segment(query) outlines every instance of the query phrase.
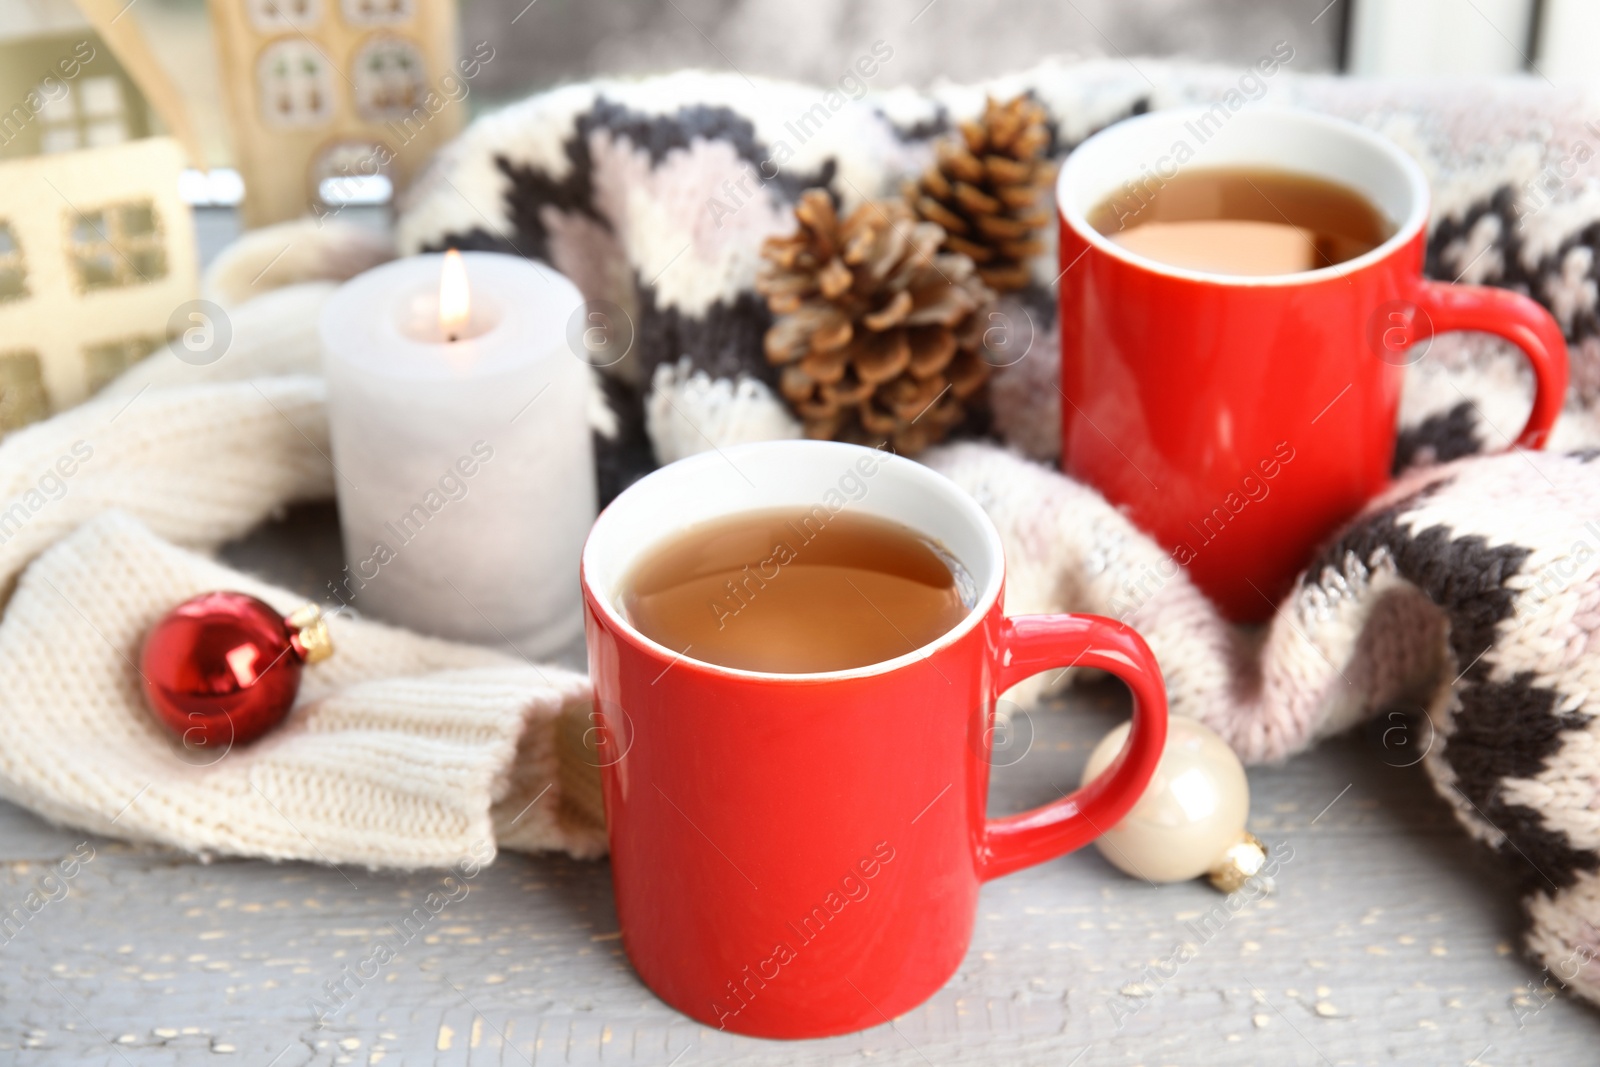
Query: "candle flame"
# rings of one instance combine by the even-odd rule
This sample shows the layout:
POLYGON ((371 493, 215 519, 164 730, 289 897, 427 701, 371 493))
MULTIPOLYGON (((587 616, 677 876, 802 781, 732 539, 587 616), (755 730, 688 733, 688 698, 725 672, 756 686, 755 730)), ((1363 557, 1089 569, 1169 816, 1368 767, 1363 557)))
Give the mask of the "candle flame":
POLYGON ((470 303, 468 282, 463 258, 459 251, 451 249, 445 253, 441 271, 439 295, 439 323, 441 334, 449 340, 454 342, 464 332, 470 317, 470 303))

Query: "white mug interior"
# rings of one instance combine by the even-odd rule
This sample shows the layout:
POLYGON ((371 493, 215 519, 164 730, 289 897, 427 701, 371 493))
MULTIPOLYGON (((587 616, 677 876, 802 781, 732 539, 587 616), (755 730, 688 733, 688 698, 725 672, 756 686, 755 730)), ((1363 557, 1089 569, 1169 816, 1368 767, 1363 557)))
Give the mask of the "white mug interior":
POLYGON ((1093 247, 1146 269, 1177 277, 1240 286, 1302 284, 1348 273, 1383 259, 1415 236, 1427 221, 1429 187, 1419 165, 1393 143, 1366 128, 1336 118, 1300 110, 1247 106, 1235 114, 1220 103, 1212 107, 1160 110, 1117 123, 1088 138, 1068 156, 1057 180, 1057 205, 1065 222, 1093 247), (1260 168, 1314 176, 1337 182, 1364 195, 1395 229, 1386 242, 1356 258, 1316 270, 1260 276, 1222 274, 1169 265, 1129 251, 1094 228, 1088 216, 1114 196, 1149 196, 1180 173, 1212 168, 1260 168))
POLYGON ((617 497, 597 518, 583 550, 584 584, 612 625, 674 660, 682 654, 650 639, 631 624, 621 604, 624 585, 633 568, 665 541, 703 523, 730 515, 775 508, 822 509, 826 517, 849 512, 891 520, 906 526, 950 554, 973 582, 973 605, 958 624, 933 642, 899 657, 863 667, 798 675, 782 675, 731 668, 695 660, 709 670, 736 676, 799 677, 816 680, 862 676, 891 671, 922 658, 966 634, 996 602, 1003 580, 1003 552, 997 530, 976 502, 950 480, 922 465, 889 452, 833 442, 792 440, 748 444, 717 449, 675 462, 640 479, 617 497))

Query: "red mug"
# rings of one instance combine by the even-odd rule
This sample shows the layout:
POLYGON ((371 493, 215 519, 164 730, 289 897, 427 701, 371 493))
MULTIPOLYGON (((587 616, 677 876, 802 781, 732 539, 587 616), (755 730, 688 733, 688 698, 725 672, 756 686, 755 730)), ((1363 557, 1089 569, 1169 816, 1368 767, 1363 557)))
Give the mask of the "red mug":
POLYGON ((1115 620, 1083 615, 1006 616, 1002 607, 1004 564, 999 535, 979 505, 946 478, 908 459, 855 446, 821 441, 783 441, 726 448, 678 461, 636 482, 599 515, 581 557, 587 640, 616 905, 625 951, 642 980, 668 1004, 710 1026, 761 1037, 802 1038, 840 1034, 885 1023, 929 998, 957 969, 969 944, 982 882, 1071 851, 1116 825, 1143 793, 1163 751, 1167 710, 1159 669, 1141 637, 1115 620), (731 513, 790 506, 809 512, 805 534, 826 537, 826 521, 845 508, 897 521, 944 548, 971 577, 971 608, 955 627, 930 644, 868 667, 811 674, 775 674, 720 667, 658 644, 631 625, 618 598, 631 568, 665 537, 731 513), (1074 663, 1119 675, 1134 694, 1131 736, 1106 773, 1065 798, 1005 819, 986 818, 993 711, 997 695, 1034 673, 1074 663))
POLYGON ((1516 446, 1540 448, 1564 401, 1568 359, 1560 327, 1537 302, 1504 289, 1439 283, 1422 278, 1429 204, 1426 180, 1414 161, 1390 142, 1349 122, 1305 112, 1264 109, 1233 111, 1221 104, 1208 110, 1159 111, 1116 124, 1087 139, 1068 156, 1058 179, 1063 470, 1098 489, 1165 548, 1227 617, 1243 622, 1266 619, 1320 543, 1389 483, 1404 365, 1421 357, 1434 332, 1477 330, 1498 334, 1521 348, 1534 368, 1538 391, 1516 446), (1272 276, 1227 275, 1171 266, 1128 251, 1089 225, 1088 217, 1109 200, 1133 211, 1183 168, 1265 168, 1319 176, 1359 191, 1396 226, 1392 237, 1364 255, 1326 268, 1272 276))

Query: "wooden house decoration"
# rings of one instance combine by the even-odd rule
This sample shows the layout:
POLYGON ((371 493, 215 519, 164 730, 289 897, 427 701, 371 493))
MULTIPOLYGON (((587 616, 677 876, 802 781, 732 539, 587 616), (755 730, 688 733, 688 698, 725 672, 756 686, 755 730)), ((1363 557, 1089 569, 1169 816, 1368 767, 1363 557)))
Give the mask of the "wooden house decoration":
POLYGON ((83 0, 63 18, 60 11, 42 28, 9 20, 0 39, 0 88, 15 105, 0 117, 0 435, 84 399, 167 340, 173 313, 198 292, 193 216, 177 190, 188 152, 176 136, 148 136, 158 126, 188 138, 191 130, 178 99, 129 19, 116 24, 120 0, 83 0))
POLYGON ((459 132, 466 106, 461 101, 463 83, 455 69, 457 33, 455 0, 208 0, 235 142, 235 162, 244 182, 243 222, 258 226, 326 210, 328 183, 384 177, 398 191, 424 165, 435 150, 459 132))

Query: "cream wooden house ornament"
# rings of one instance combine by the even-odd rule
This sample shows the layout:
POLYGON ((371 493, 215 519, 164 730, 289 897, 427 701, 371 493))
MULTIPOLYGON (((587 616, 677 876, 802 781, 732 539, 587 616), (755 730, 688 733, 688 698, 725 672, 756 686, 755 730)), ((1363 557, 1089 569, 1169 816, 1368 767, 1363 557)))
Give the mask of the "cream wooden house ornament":
POLYGON ((119 145, 40 156, 0 164, 0 433, 82 400, 169 339, 169 320, 197 290, 195 247, 189 208, 178 196, 178 177, 184 164, 183 152, 171 138, 146 138, 119 145))
POLYGON ((245 184, 243 218, 252 227, 325 211, 328 188, 385 178, 398 190, 426 163, 431 154, 459 131, 465 111, 463 83, 456 69, 456 9, 453 0, 208 0, 235 140, 236 164, 245 184))
POLYGON ((46 35, 30 36, 25 24, 0 40, 0 83, 15 94, 0 122, 0 244, 0 435, 84 399, 168 339, 173 315, 199 288, 192 215, 177 191, 187 154, 176 137, 143 135, 156 123, 191 141, 182 106, 130 19, 117 26, 115 0, 81 0, 75 9, 58 3, 46 35))

